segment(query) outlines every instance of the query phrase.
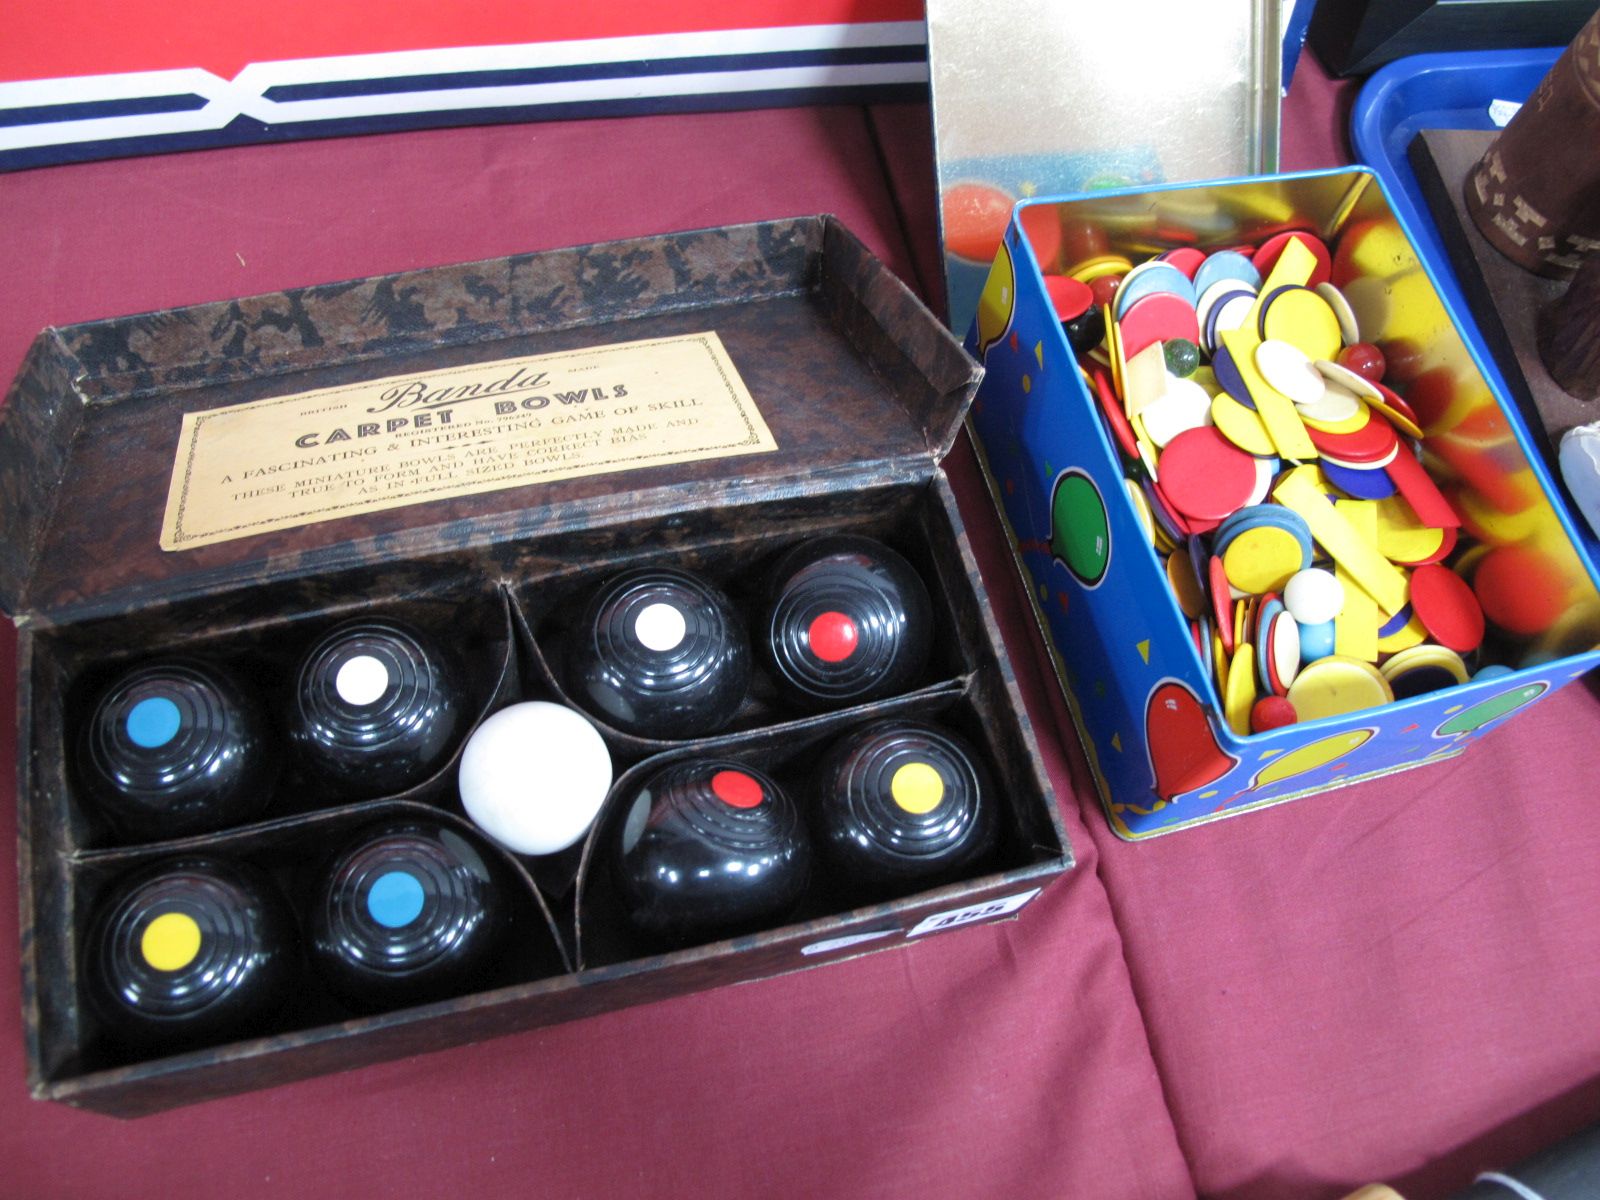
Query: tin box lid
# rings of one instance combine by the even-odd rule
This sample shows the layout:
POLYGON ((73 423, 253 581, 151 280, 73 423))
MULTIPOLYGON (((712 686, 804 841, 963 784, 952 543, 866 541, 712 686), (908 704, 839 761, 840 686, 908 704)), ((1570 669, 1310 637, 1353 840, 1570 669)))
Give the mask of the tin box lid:
MULTIPOLYGON (((1013 204, 1019 200, 1115 187, 1270 173, 1278 167, 1281 118, 1282 25, 1278 0, 1223 4, 1183 3, 1172 0, 1125 0, 1112 4, 1064 4, 1049 0, 927 0, 927 22, 941 236, 951 329, 966 333, 1013 204)), ((1094 237, 1082 228, 1028 228, 1044 269, 1068 272, 1099 252, 1094 237)))
MULTIPOLYGON (((780 496, 799 496, 930 477, 953 442, 982 372, 932 314, 833 217, 819 216, 645 238, 402 273, 43 331, 34 344, 0 414, 0 605, 19 618, 57 623, 114 614, 149 604, 394 561, 780 496), (391 431, 392 411, 359 426, 332 410, 271 452, 222 504, 262 489, 346 477, 396 438, 458 458, 470 412, 510 404, 514 420, 527 422, 542 398, 538 434, 521 449, 550 459, 560 424, 577 416, 530 389, 515 390, 491 369, 503 361, 671 340, 719 343, 772 446, 663 461, 591 454, 580 476, 550 477, 428 500, 427 489, 400 485, 408 502, 347 515, 323 507, 294 525, 295 504, 278 511, 278 526, 172 549, 169 508, 186 489, 179 451, 189 424, 238 406, 311 393, 335 395, 377 380, 404 378, 426 392, 434 375, 472 369, 484 396, 401 411, 407 423, 391 431)), ((585 411, 616 404, 616 378, 607 374, 585 411)), ((607 437, 624 438, 629 423, 606 418, 607 437)), ((656 437, 639 404, 643 443, 656 437)), ((202 525, 232 528, 212 510, 202 525)))

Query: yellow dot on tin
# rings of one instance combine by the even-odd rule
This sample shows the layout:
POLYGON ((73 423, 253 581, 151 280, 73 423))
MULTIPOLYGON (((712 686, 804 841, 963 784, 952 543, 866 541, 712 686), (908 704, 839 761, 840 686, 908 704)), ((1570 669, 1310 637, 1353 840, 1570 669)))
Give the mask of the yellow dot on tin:
POLYGON ((150 966, 159 971, 177 971, 192 962, 199 952, 202 938, 200 928, 193 918, 182 912, 168 912, 156 917, 145 929, 141 937, 140 948, 143 957, 150 966))
POLYGON ((891 779, 891 794, 894 801, 904 811, 915 814, 925 814, 936 808, 943 799, 945 788, 943 779, 936 769, 926 762, 911 762, 897 769, 891 779))
POLYGON ((1021 379, 1022 390, 1026 394, 1031 392, 1031 378, 1026 374, 1024 374, 1021 379))

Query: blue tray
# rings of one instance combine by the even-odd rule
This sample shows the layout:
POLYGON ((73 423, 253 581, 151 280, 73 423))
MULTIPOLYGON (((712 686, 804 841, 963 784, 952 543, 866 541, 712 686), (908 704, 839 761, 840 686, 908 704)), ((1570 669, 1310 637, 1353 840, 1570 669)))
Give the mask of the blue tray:
MULTIPOLYGON (((1414 136, 1423 129, 1494 129, 1487 109, 1492 100, 1525 101, 1560 56, 1564 47, 1417 55, 1396 60, 1373 74, 1360 90, 1351 115, 1351 136, 1358 160, 1372 168, 1386 185, 1394 210, 1409 229, 1417 249, 1428 264, 1447 307, 1462 317, 1472 312, 1458 284, 1429 207, 1423 197, 1406 153, 1414 136)), ((1471 318, 1462 321, 1464 338, 1479 361, 1488 382, 1509 406, 1512 393, 1471 318)), ((1590 574, 1600 583, 1600 540, 1574 510, 1570 524, 1587 556, 1590 574)), ((1553 453, 1545 458, 1557 476, 1553 453)))
POLYGON ((1421 129, 1494 129, 1487 107, 1495 99, 1524 102, 1554 63, 1564 48, 1547 48, 1417 55, 1394 61, 1373 74, 1359 92, 1351 116, 1351 136, 1358 160, 1372 167, 1387 184, 1399 215, 1408 223, 1419 248, 1429 255, 1459 311, 1468 311, 1458 291, 1432 216, 1421 194, 1407 156, 1409 144, 1421 129))

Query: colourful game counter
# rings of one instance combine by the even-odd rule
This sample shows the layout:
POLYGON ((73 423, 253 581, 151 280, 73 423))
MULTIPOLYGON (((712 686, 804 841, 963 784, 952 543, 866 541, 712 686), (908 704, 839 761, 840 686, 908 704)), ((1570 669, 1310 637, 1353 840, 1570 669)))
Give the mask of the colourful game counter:
MULTIPOLYGON (((1011 921, 972 927, 883 954, 126 1121, 31 1100, 25 1082, 16 936, 0 943, 0 1194, 23 1196, 296 1195, 935 1197, 1329 1200, 1381 1179, 1414 1200, 1446 1196, 1600 1119, 1600 806, 1600 697, 1591 678, 1568 687, 1448 761, 1143 843, 1121 842, 1108 826, 970 446, 959 442, 949 468, 1078 863, 1011 921)), ((0 377, 9 380, 40 328, 410 268, 758 219, 832 211, 920 294, 937 299, 939 277, 928 111, 905 105, 784 109, 430 131, 109 161, 0 176, 0 377)), ((1284 168, 1332 167, 1350 160, 1341 134, 1351 86, 1331 83, 1307 56, 1285 107, 1284 168)), ((9 853, 0 869, 0 927, 17 928, 17 870, 9 853)), ((0 639, 0 679, 15 677, 13 634, 0 639)), ((15 777, 15 738, 5 736, 0 778, 15 777)), ((16 839, 14 807, 0 815, 0 845, 16 839)))

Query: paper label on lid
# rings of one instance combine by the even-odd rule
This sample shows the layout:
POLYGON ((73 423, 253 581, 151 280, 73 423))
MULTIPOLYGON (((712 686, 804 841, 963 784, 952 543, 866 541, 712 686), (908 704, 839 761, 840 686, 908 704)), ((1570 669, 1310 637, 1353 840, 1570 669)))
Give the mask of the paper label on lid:
POLYGON ((160 540, 163 550, 181 550, 347 516, 537 483, 674 463, 775 451, 776 443, 715 331, 399 375, 184 414, 160 540))

